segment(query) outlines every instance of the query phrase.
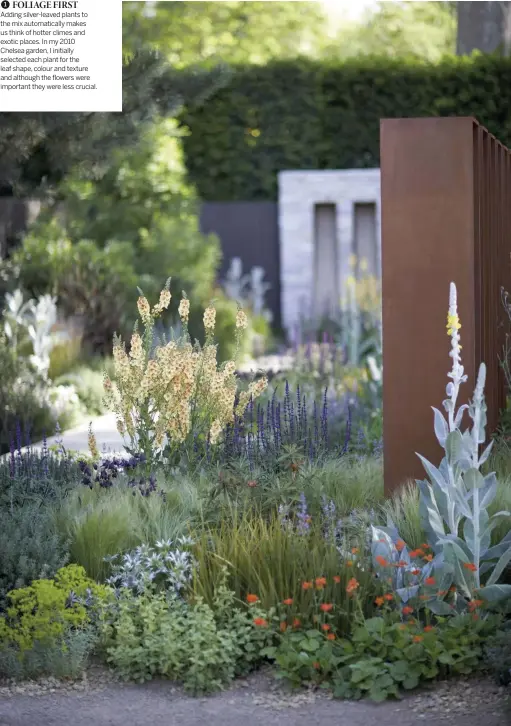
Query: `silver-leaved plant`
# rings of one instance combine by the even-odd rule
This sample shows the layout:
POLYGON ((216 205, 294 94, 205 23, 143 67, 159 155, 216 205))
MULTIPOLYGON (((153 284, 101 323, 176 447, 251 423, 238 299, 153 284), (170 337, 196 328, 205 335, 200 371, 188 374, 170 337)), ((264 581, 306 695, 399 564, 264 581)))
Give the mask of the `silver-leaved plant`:
POLYGON ((435 436, 446 453, 438 468, 419 454, 429 479, 417 482, 420 492, 420 518, 434 556, 425 566, 412 562, 408 549, 390 520, 386 528, 372 528, 372 551, 374 564, 379 575, 388 579, 387 563, 391 568, 394 588, 404 604, 424 591, 421 603, 439 615, 461 612, 477 603, 493 604, 511 596, 511 585, 499 584, 499 580, 511 561, 511 530, 499 544, 491 545, 491 534, 500 521, 511 516, 507 510, 489 516, 488 509, 496 497, 498 483, 494 471, 484 476, 480 470, 489 457, 493 441, 480 453, 480 446, 485 443, 486 409, 484 394, 486 367, 481 363, 472 402, 456 408, 460 385, 468 380, 461 362, 456 286, 451 282, 447 330, 452 342, 450 356, 453 362, 443 404, 446 415, 433 407, 435 436), (463 433, 460 428, 466 411, 472 422, 463 433), (434 581, 434 590, 427 586, 434 581), (450 603, 444 600, 449 593, 450 603))

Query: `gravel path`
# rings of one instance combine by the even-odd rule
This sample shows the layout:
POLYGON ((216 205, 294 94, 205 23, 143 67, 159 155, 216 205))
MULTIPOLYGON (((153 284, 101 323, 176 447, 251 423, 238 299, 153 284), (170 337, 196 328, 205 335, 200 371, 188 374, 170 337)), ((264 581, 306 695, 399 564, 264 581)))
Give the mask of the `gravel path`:
POLYGON ((460 726, 511 726, 511 713, 505 705, 505 692, 489 680, 471 679, 438 684, 433 688, 406 698, 402 701, 375 705, 369 702, 350 702, 334 701, 321 692, 291 692, 275 682, 268 672, 261 672, 239 681, 229 691, 206 698, 191 698, 169 682, 157 681, 142 685, 120 684, 101 668, 90 672, 82 682, 63 684, 50 680, 42 684, 0 685, 0 726, 122 726, 240 726, 313 726, 332 723, 336 726, 415 726, 421 724, 460 726))

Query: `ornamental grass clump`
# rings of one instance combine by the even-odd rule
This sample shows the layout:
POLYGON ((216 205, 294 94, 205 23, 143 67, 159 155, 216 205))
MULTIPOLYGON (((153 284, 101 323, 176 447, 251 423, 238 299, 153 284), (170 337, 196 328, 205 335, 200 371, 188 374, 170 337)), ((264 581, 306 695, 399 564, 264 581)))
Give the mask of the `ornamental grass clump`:
MULTIPOLYGON (((131 443, 130 453, 144 452, 149 468, 156 458, 164 454, 171 455, 179 449, 185 451, 190 459, 197 448, 197 440, 213 445, 217 443, 226 426, 234 421, 234 416, 243 413, 250 399, 254 399, 264 391, 267 385, 265 378, 252 382, 247 391, 237 392, 236 363, 230 360, 219 366, 217 362, 217 348, 214 342, 216 311, 210 304, 204 312, 205 343, 202 348, 197 340, 193 345, 188 332, 189 302, 184 293, 179 306, 179 313, 182 325, 182 336, 169 342, 155 339, 155 320, 168 308, 171 298, 170 277, 160 295, 159 302, 152 308, 139 289, 138 309, 144 330, 141 335, 136 325, 128 353, 120 337, 115 336, 113 347, 115 382, 105 375, 105 404, 115 412, 119 433, 128 437, 131 443)), ((242 332, 247 326, 246 314, 239 308, 236 320, 236 342, 238 350, 242 332)))
POLYGON ((492 448, 492 441, 480 455, 480 446, 485 443, 486 407, 484 396, 486 366, 481 362, 472 401, 456 409, 460 386, 467 378, 461 360, 456 288, 451 282, 447 330, 451 340, 452 368, 448 376, 451 380, 446 387, 447 397, 443 404, 447 417, 434 408, 434 423, 436 438, 446 453, 438 468, 419 454, 430 480, 417 481, 420 493, 419 502, 420 519, 432 552, 422 548, 410 552, 391 521, 387 528, 372 528, 373 538, 372 552, 375 566, 381 577, 391 576, 394 588, 405 604, 414 598, 437 615, 454 614, 492 605, 511 595, 511 585, 497 583, 511 560, 511 531, 500 543, 492 545, 492 533, 501 521, 511 517, 509 511, 501 511, 490 517, 488 510, 497 495, 497 481, 494 471, 484 476, 479 470, 488 459, 492 448), (464 432, 460 431, 465 411, 473 422, 464 432))

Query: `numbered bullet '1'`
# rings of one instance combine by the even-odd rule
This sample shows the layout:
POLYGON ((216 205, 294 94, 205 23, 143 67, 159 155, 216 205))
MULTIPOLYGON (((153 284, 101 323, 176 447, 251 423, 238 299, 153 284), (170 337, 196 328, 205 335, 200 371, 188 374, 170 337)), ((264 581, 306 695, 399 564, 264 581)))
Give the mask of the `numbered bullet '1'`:
POLYGON ((10 7, 10 3, 9 0, 2 0, 1 5, 1 6, 3 9, 7 9, 10 7))

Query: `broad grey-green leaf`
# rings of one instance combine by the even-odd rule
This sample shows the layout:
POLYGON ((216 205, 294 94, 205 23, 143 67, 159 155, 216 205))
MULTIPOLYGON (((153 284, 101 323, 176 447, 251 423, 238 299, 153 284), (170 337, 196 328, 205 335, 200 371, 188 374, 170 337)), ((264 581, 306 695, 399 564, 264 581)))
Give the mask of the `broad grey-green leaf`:
POLYGON ((434 614, 442 616, 443 615, 451 615, 453 611, 450 605, 442 600, 438 599, 433 599, 435 600, 428 601, 427 606, 434 614))
POLYGON ((420 454, 417 454, 423 465, 432 483, 436 483, 443 491, 448 491, 448 482, 444 478, 439 469, 432 464, 420 454))
POLYGON ((456 430, 448 434, 445 444, 446 457, 451 465, 457 462, 462 457, 463 451, 463 440, 460 431, 456 430))
POLYGON ((485 449, 481 455, 479 459, 479 467, 480 467, 487 461, 492 450, 494 444, 494 440, 492 440, 485 449))
POLYGON ((480 497, 480 508, 487 508, 495 498, 497 492, 498 484, 495 473, 491 471, 491 473, 484 477, 484 481, 481 488, 480 497))
POLYGON ((401 598, 402 602, 406 604, 409 600, 417 596, 419 591, 419 586, 418 585, 405 588, 398 588, 395 593, 401 598))
POLYGON ((481 488, 484 483, 484 477, 476 468, 472 467, 466 471, 464 479, 467 489, 471 490, 477 488, 481 488))
POLYGON ((459 429, 461 425, 464 414, 464 412, 468 409, 468 405, 464 403, 458 410, 454 421, 454 425, 456 429, 459 429))
POLYGON ((421 485, 421 494, 419 506, 420 517, 431 545, 434 547, 439 537, 445 534, 444 525, 435 500, 429 485, 421 485))
POLYGON ((509 548, 506 552, 505 551, 499 559, 492 573, 487 582, 487 586, 495 585, 511 560, 511 544, 509 548))
POLYGON ((435 434, 439 443, 442 448, 445 446, 446 439, 449 433, 448 425, 445 418, 439 410, 433 407, 432 406, 434 414, 434 428, 435 434))
POLYGON ((490 603, 495 603, 506 598, 511 597, 511 585, 503 585, 494 584, 481 588, 477 593, 478 597, 490 603))

